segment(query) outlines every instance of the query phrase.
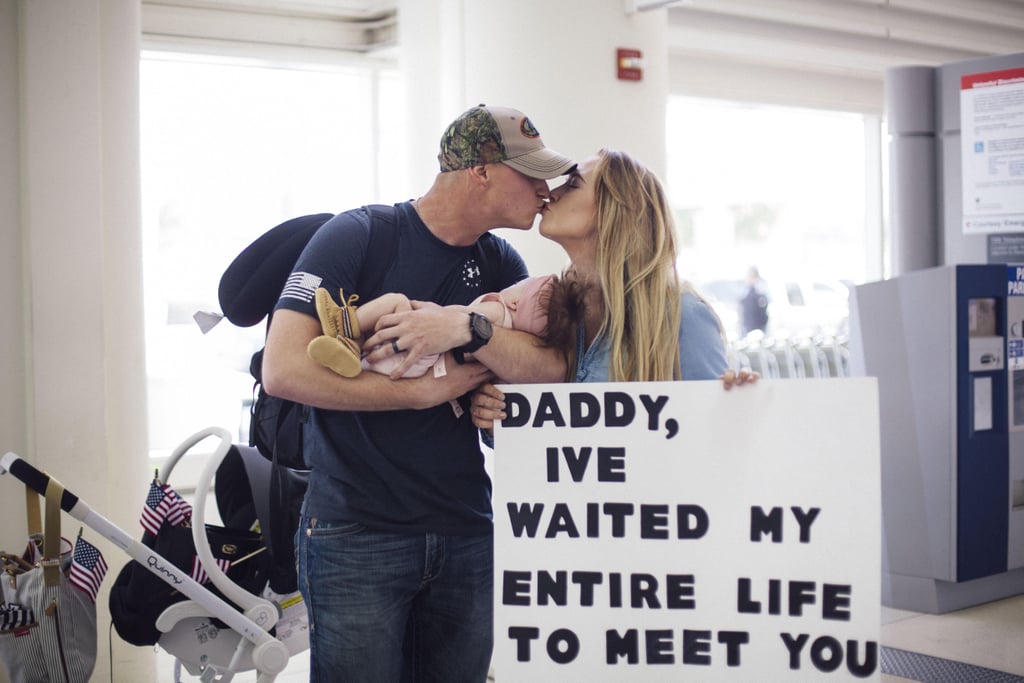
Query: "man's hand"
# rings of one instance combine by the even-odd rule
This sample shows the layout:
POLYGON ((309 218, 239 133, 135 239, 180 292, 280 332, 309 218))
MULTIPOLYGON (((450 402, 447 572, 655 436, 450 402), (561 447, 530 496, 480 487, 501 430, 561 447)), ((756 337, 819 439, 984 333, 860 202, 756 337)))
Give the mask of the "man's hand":
POLYGON ((424 356, 443 353, 470 341, 469 321, 467 313, 428 302, 412 301, 413 310, 385 315, 378 320, 375 333, 364 342, 363 348, 370 350, 366 357, 370 362, 378 361, 402 352, 407 352, 405 359, 390 375, 393 380, 401 377, 407 369, 424 356))
POLYGON ((444 376, 436 377, 430 371, 419 378, 399 380, 403 383, 415 383, 412 392, 418 398, 419 408, 431 407, 459 397, 473 390, 482 384, 496 380, 494 374, 480 363, 468 362, 462 365, 456 364, 449 354, 445 360, 447 372, 444 376))
MULTIPOLYGON (((363 348, 371 362, 376 361, 407 351, 406 357, 390 376, 395 380, 423 356, 441 353, 468 343, 471 339, 467 308, 458 306, 440 306, 428 302, 412 301, 413 310, 385 315, 378 320, 375 333, 364 342, 363 348)), ((562 350, 544 346, 538 338, 528 333, 495 326, 491 340, 473 354, 473 359, 482 363, 507 382, 555 382, 564 380, 566 360, 562 350)))

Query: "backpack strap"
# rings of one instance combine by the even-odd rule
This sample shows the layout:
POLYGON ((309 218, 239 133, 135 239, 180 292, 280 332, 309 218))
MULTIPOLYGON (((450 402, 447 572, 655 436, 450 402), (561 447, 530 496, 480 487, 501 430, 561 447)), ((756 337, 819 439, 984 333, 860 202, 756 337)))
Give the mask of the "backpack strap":
POLYGON ((356 279, 356 291, 365 300, 378 296, 381 292, 385 275, 392 265, 397 249, 397 210, 395 206, 375 204, 363 207, 369 219, 369 239, 366 252, 359 274, 356 279))

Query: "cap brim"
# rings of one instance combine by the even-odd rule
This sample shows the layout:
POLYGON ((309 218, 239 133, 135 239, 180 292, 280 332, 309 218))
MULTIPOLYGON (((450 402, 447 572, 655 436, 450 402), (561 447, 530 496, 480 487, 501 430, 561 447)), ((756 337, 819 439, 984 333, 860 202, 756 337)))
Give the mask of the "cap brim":
POLYGON ((552 179, 571 172, 578 163, 546 147, 517 157, 504 160, 503 163, 532 178, 547 180, 552 179))

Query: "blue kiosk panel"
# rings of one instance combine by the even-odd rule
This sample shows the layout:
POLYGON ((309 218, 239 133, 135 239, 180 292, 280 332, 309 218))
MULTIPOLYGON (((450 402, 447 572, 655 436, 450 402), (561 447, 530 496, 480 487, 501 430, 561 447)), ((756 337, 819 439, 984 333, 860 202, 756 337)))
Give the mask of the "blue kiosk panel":
POLYGON ((1006 301, 1007 279, 1005 266, 958 266, 956 270, 957 350, 957 457, 956 462, 957 502, 957 581, 965 581, 1002 573, 1007 570, 1008 545, 1009 475, 1008 404, 1006 357, 1006 301))

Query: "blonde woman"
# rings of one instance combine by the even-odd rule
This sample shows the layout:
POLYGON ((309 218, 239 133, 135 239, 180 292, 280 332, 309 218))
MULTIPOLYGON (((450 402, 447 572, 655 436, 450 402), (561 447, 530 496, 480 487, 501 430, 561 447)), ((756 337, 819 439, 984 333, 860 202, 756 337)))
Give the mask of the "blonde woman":
MULTIPOLYGON (((549 327, 569 327, 572 331, 564 348, 567 358, 567 380, 579 382, 689 380, 722 379, 725 387, 756 381, 756 373, 732 371, 727 365, 725 345, 718 318, 694 289, 677 278, 675 237, 670 207, 662 185, 654 173, 625 153, 605 149, 581 163, 565 183, 551 192, 549 202, 541 211, 540 233, 563 247, 572 262, 552 291, 549 307, 549 327)), ((490 428, 494 419, 504 419, 503 395, 491 385, 485 385, 474 395, 472 412, 477 427, 490 428)))

